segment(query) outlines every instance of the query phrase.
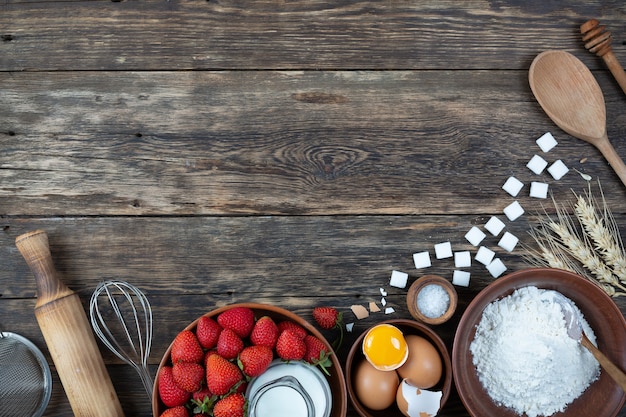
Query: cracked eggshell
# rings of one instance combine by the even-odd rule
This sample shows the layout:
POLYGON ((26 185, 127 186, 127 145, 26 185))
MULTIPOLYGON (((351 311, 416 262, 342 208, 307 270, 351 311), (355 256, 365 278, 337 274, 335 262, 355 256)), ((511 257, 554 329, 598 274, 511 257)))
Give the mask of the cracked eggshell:
POLYGON ((430 391, 413 386, 405 379, 400 384, 397 390, 396 399, 397 406, 404 416, 410 417, 436 416, 441 407, 442 391, 430 391))

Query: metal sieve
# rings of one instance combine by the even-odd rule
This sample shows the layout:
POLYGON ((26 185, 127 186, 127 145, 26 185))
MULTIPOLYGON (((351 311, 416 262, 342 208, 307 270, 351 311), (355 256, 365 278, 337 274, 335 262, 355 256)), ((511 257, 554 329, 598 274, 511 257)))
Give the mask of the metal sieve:
POLYGON ((40 350, 29 340, 15 333, 0 331, 0 417, 38 417, 42 416, 48 404, 52 388, 51 372, 49 366, 40 350))

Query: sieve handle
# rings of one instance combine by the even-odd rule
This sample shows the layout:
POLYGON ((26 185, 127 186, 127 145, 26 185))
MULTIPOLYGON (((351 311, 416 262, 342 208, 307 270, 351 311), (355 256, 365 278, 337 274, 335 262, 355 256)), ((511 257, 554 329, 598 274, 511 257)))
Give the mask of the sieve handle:
POLYGON ((48 237, 45 231, 41 230, 31 231, 17 237, 16 242, 16 246, 24 258, 31 271, 34 275, 37 288, 37 302, 36 306, 44 305, 59 298, 73 294, 73 291, 68 288, 58 277, 52 259, 49 247, 48 237))
POLYGON ((37 282, 38 300, 35 310, 35 315, 62 384, 75 416, 80 417, 124 417, 123 411, 100 352, 82 304, 78 296, 58 279, 52 260, 46 231, 38 230, 17 237, 16 245, 33 273, 37 282))

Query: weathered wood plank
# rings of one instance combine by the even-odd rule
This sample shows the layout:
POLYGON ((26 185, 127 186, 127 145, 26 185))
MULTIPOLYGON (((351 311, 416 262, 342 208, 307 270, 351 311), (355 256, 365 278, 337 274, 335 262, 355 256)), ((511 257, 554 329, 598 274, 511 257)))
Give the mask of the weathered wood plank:
MULTIPOLYGON (((582 50, 578 26, 593 16, 609 26, 617 38, 615 43, 618 56, 626 57, 622 43, 626 10, 621 0, 574 1, 565 6, 557 2, 493 1, 472 0, 461 3, 456 1, 378 2, 347 0, 331 2, 306 0, 285 2, 267 1, 244 2, 236 1, 101 1, 37 2, 9 0, 0 3, 0 71, 79 70, 248 69, 516 69, 527 68, 529 51, 536 53, 546 49, 582 50)), ((597 68, 602 64, 590 55, 585 58, 597 68)))
MULTIPOLYGON (((601 178, 609 201, 620 208, 626 192, 597 149, 558 130, 538 106, 528 89, 525 71, 427 72, 404 71, 366 72, 235 72, 71 72, 38 74, 26 73, 0 75, 3 93, 0 97, 0 213, 7 215, 97 215, 312 214, 390 214, 499 213, 507 203, 500 188, 508 176, 517 175, 524 183, 539 179, 553 183, 554 190, 580 189, 584 181, 573 171, 557 183, 547 173, 536 177, 524 165, 539 150, 533 141, 546 131, 553 131, 561 145, 545 156, 550 162, 561 158, 568 166, 601 178)), ((626 143, 619 140, 624 131, 626 98, 606 72, 597 73, 606 95, 610 135, 619 154, 626 155, 626 143)), ((528 202, 530 209, 540 206, 536 200, 528 202)))

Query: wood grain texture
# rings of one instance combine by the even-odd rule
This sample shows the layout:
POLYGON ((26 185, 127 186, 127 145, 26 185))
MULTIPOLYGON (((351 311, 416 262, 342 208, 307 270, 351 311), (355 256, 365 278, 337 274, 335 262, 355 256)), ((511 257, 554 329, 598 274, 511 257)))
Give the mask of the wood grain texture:
MULTIPOLYGON (((550 163, 561 158, 568 166, 602 179, 610 202, 624 201, 625 190, 611 181, 615 176, 597 150, 557 129, 533 99, 524 72, 482 71, 465 73, 400 71, 370 72, 287 72, 81 72, 0 74, 4 91, 0 100, 0 137, 7 152, 0 154, 0 206, 6 215, 117 215, 386 214, 499 213, 506 202, 493 197, 504 195, 500 187, 514 173, 521 181, 550 180, 549 173, 538 177, 524 167, 538 149, 534 141, 546 131, 553 131, 561 145, 547 157, 550 163)), ((611 120, 610 135, 620 137, 618 109, 626 103, 626 96, 610 90, 610 76, 601 73, 611 120)), ((585 181, 573 172, 554 184, 554 190, 578 189, 585 181)), ((626 154, 626 145, 615 140, 617 151, 626 154)), ((537 209, 539 205, 530 199, 528 209, 537 209)))
MULTIPOLYGON (((623 32, 626 9, 622 1, 576 1, 564 6, 557 2, 493 1, 474 0, 461 3, 451 0, 434 2, 306 1, 155 1, 116 1, 24 2, 11 0, 0 3, 0 69, 14 71, 79 69, 83 70, 246 69, 520 69, 527 66, 527 51, 570 48, 581 44, 579 26, 592 15, 613 28, 615 33, 623 32)), ((587 60, 599 66, 591 56, 587 60)))

